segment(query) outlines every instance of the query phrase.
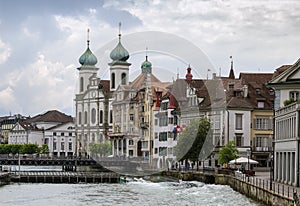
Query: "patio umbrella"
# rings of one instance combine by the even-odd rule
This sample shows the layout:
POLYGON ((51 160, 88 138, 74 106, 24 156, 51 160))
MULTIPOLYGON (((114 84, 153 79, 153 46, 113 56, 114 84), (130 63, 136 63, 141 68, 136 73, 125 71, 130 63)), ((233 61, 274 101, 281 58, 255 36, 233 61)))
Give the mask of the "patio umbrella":
POLYGON ((255 160, 249 158, 249 159, 246 157, 239 157, 241 158, 234 159, 230 161, 229 160, 229 164, 241 164, 250 162, 248 163, 250 164, 257 164, 259 163, 255 160))

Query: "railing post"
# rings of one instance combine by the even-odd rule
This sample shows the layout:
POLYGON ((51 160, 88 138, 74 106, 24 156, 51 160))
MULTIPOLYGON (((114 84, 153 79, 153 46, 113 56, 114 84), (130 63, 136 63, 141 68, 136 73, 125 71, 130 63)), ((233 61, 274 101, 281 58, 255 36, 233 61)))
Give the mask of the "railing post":
POLYGON ((284 197, 284 183, 282 186, 282 194, 284 197))

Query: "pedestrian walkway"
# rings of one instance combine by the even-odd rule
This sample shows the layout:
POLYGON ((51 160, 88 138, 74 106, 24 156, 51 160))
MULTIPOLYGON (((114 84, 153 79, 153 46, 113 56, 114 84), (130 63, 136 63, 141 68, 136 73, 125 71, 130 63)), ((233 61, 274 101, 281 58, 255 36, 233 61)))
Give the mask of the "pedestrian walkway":
POLYGON ((254 185, 258 186, 271 191, 277 194, 293 199, 294 192, 296 192, 298 197, 300 196, 300 187, 297 187, 286 184, 280 183, 275 181, 271 181, 270 174, 270 172, 266 171, 256 171, 255 174, 255 176, 247 176, 249 177, 244 176, 245 181, 247 181, 254 185))

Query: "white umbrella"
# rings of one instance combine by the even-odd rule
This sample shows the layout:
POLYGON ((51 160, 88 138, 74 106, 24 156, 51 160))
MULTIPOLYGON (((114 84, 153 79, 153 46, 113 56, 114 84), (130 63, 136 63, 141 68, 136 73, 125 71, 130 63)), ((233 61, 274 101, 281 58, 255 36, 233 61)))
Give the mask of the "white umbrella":
POLYGON ((240 164, 245 163, 254 164, 258 164, 258 162, 254 160, 249 158, 249 159, 245 157, 242 157, 229 161, 229 164, 240 164))

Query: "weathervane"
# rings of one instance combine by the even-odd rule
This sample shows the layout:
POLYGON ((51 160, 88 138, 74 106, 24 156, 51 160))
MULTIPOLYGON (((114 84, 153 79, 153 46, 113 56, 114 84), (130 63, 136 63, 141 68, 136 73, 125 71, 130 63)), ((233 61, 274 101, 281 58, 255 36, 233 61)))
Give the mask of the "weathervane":
POLYGON ((119 41, 121 38, 121 22, 119 22, 119 32, 118 37, 119 35, 119 41))
POLYGON ((90 38, 89 40, 89 35, 90 29, 88 27, 87 32, 87 44, 89 47, 90 38))

